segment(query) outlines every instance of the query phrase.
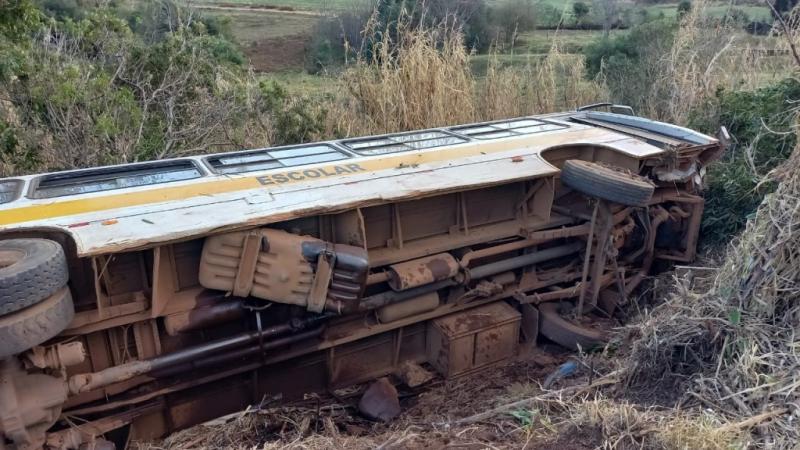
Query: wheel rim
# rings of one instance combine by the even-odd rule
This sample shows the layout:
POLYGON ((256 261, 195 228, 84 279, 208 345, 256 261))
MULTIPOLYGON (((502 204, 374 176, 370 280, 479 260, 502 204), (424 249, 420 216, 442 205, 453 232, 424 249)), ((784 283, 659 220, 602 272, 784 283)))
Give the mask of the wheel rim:
POLYGON ((25 254, 23 251, 16 250, 10 249, 4 249, 0 251, 0 269, 6 268, 11 266, 17 263, 24 258, 25 254))

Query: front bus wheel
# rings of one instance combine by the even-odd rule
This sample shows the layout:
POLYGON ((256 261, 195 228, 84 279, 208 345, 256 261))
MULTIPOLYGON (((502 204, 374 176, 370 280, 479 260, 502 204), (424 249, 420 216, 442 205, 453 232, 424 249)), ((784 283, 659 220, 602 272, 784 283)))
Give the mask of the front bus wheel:
POLYGON ((567 160, 564 164, 560 175, 562 184, 585 195, 628 206, 646 206, 652 198, 655 188, 652 182, 646 178, 618 167, 599 163, 580 160, 567 160))

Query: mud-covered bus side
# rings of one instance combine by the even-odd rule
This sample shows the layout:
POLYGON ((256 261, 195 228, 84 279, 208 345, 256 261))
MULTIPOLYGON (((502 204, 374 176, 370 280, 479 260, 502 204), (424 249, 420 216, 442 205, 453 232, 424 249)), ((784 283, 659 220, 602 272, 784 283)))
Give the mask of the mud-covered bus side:
POLYGON ((704 168, 723 149, 719 140, 685 129, 632 116, 582 111, 422 131, 0 180, 0 448, 77 448, 84 444, 152 438, 234 411, 266 397, 290 399, 308 392, 351 385, 396 372, 404 365, 421 365, 445 377, 465 376, 508 361, 544 338, 570 348, 602 346, 617 305, 625 302, 658 260, 692 261, 703 207, 701 187, 704 168))

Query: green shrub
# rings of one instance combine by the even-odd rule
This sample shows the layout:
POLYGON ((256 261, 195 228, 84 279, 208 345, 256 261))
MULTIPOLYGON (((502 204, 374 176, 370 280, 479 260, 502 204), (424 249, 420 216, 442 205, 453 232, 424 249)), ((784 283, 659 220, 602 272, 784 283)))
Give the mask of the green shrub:
POLYGON ((673 20, 658 20, 644 23, 632 28, 628 33, 608 38, 601 38, 583 48, 588 78, 603 77, 613 101, 632 106, 636 111, 659 110, 659 105, 652 104, 654 98, 658 101, 669 101, 668 96, 653 95, 654 90, 664 86, 663 57, 668 54, 673 43, 678 24, 673 20))
MULTIPOLYGON (((267 133, 261 119, 259 86, 244 66, 245 59, 236 45, 226 38, 223 21, 205 21, 169 0, 138 3, 135 10, 122 10, 113 6, 83 9, 79 18, 74 15, 44 17, 44 13, 24 1, 0 4, 0 92, 14 113, 13 125, 0 114, 0 120, 5 120, 0 175, 73 168, 159 158, 267 143, 267 133)), ((48 4, 66 7, 69 3, 52 0, 48 4)))
POLYGON ((581 24, 585 19, 591 11, 588 4, 578 1, 572 4, 572 8, 576 23, 581 24))
POLYGON ((703 221, 703 242, 714 244, 728 241, 731 236, 743 228, 748 217, 753 214, 765 195, 775 188, 771 183, 761 183, 763 176, 787 158, 795 146, 796 138, 792 128, 795 123, 795 101, 800 98, 800 81, 791 78, 754 91, 718 92, 716 97, 693 116, 690 126, 710 132, 724 124, 734 138, 734 143, 718 162, 710 166, 707 176, 706 208, 703 221), (718 114, 710 119, 706 118, 708 108, 714 108, 718 114))
POLYGON ((85 17, 85 9, 81 6, 77 0, 37 0, 37 2, 42 11, 49 16, 64 20, 62 19, 70 18, 74 20, 79 20, 85 17))
MULTIPOLYGON (((461 31, 466 47, 479 52, 488 49, 494 37, 489 19, 491 11, 493 16, 496 11, 488 9, 485 0, 460 0, 456 2, 449 0, 387 0, 379 2, 357 3, 350 9, 321 19, 312 34, 312 40, 307 49, 306 69, 311 73, 317 73, 326 68, 343 64, 348 57, 372 60, 375 46, 385 42, 395 45, 398 41, 398 24, 402 24, 403 32, 424 27, 432 27, 442 24, 461 31), (390 39, 383 41, 387 34, 390 39)), ((515 0, 513 1, 529 3, 533 0, 515 0)))
POLYGON ((41 27, 43 23, 43 16, 40 10, 36 8, 30 0, 3 0, 0 4, 0 35, 8 39, 9 41, 18 43, 30 39, 30 33, 41 27))
POLYGON ((285 87, 274 81, 264 82, 259 83, 264 105, 264 112, 268 114, 272 121, 272 143, 279 145, 294 144, 306 142, 312 140, 323 131, 326 113, 324 110, 315 110, 311 100, 305 97, 291 97, 285 87))
POLYGON ((38 155, 31 146, 27 145, 20 137, 21 130, 0 118, 0 176, 17 172, 26 172, 35 169, 41 162, 38 155))
POLYGON ((535 4, 536 12, 536 26, 542 28, 556 28, 561 24, 563 13, 563 8, 557 7, 545 0, 540 0, 535 4))
POLYGON ((532 0, 510 0, 501 3, 492 10, 491 18, 492 22, 497 28, 502 39, 508 44, 512 43, 517 34, 532 30, 534 29, 537 23, 537 7, 532 0))
POLYGON ((682 0, 678 3, 677 8, 677 14, 680 19, 690 12, 692 8, 692 4, 690 0, 682 0))

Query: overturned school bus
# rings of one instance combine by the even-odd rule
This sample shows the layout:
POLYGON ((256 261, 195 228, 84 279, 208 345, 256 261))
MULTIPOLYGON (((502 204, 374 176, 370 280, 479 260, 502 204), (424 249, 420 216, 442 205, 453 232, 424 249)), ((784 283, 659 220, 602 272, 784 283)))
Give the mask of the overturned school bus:
POLYGON ((603 343, 604 327, 587 325, 592 317, 607 316, 642 282, 655 260, 690 261, 694 256, 703 204, 700 192, 704 167, 724 148, 720 140, 669 124, 589 108, 578 111, 422 131, 29 176, 0 180, 0 449, 74 448, 124 435, 134 439, 152 438, 241 408, 270 394, 288 398, 315 390, 348 385, 393 372, 404 362, 426 363, 446 377, 461 376, 506 361, 541 336, 573 349, 603 343))

